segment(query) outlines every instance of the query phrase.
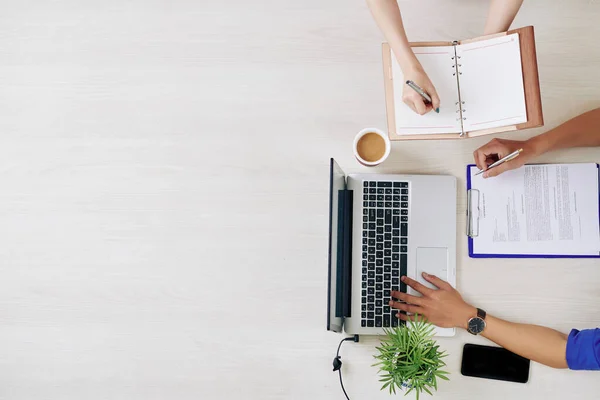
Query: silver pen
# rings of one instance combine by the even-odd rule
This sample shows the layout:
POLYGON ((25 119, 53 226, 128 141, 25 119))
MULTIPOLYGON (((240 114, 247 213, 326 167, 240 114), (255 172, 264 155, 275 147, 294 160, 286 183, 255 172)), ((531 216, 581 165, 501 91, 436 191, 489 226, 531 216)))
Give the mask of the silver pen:
POLYGON ((431 98, 425 91, 412 81, 407 79, 406 84, 415 91, 426 101, 430 103, 432 103, 432 99, 431 98))
POLYGON ((493 163, 484 170, 481 170, 475 174, 475 176, 479 175, 486 171, 490 170, 490 169, 509 161, 510 161, 519 156, 523 149, 521 148, 506 156, 493 163))

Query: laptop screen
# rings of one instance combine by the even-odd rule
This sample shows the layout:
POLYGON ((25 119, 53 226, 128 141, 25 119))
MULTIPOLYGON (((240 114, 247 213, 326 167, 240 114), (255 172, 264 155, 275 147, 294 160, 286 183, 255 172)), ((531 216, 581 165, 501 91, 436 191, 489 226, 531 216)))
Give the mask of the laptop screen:
POLYGON ((338 241, 338 223, 339 193, 346 188, 346 183, 345 174, 334 160, 331 158, 330 167, 330 191, 329 214, 329 244, 328 279, 327 330, 338 332, 342 331, 343 322, 341 317, 336 317, 336 306, 337 300, 341 297, 337 290, 337 282, 340 277, 337 276, 337 269, 338 261, 337 257, 338 241))

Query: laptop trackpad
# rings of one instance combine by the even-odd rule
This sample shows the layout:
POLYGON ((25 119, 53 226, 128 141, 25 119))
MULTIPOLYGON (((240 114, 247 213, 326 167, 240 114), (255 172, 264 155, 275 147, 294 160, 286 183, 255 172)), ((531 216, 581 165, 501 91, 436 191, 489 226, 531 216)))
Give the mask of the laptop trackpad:
POLYGON ((422 276, 422 272, 434 275, 444 280, 447 280, 448 254, 447 248, 433 247, 419 247, 416 254, 417 268, 417 273, 416 280, 428 287, 432 289, 436 287, 426 281, 422 276))

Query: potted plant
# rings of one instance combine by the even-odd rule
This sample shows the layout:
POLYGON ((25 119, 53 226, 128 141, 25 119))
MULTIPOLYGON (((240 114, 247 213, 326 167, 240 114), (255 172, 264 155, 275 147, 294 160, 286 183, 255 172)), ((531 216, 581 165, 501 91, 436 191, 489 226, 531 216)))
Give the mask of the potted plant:
POLYGON ((417 315, 414 322, 390 329, 385 329, 386 335, 377 349, 379 353, 375 357, 378 361, 374 366, 379 366, 380 382, 384 383, 380 390, 389 389, 390 393, 396 393, 396 389, 406 390, 405 395, 415 390, 417 400, 423 391, 432 395, 431 389, 437 390, 437 379, 448 380, 447 372, 440 369, 446 365, 442 359, 448 354, 439 350, 439 346, 433 338, 434 326, 417 315))

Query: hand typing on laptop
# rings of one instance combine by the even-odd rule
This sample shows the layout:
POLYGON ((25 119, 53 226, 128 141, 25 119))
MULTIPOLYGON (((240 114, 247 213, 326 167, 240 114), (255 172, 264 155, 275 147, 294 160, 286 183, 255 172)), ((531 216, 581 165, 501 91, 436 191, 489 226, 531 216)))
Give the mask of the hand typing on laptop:
MULTIPOLYGON (((436 276, 423 273, 422 275, 425 280, 438 288, 437 290, 429 288, 413 279, 406 276, 402 277, 401 281, 423 295, 422 297, 413 296, 406 293, 395 291, 391 292, 391 296, 404 302, 405 303, 390 301, 390 306, 397 309, 413 314, 419 314, 424 316, 432 323, 438 326, 446 328, 462 327, 466 329, 466 324, 470 317, 476 314, 476 309, 465 302, 459 292, 446 282, 436 276)), ((397 317, 405 321, 414 319, 414 316, 408 316, 403 313, 398 313, 397 317)))
POLYGON ((518 168, 549 151, 574 147, 583 147, 600 146, 600 108, 597 108, 574 118, 547 132, 524 141, 494 139, 474 152, 475 163, 480 170, 484 170, 492 163, 521 148, 524 149, 519 157, 490 169, 483 174, 483 178, 494 177, 506 171, 518 168))
POLYGON ((442 327, 453 327, 467 329, 470 333, 479 334, 507 349, 526 358, 556 368, 568 368, 576 370, 600 370, 600 329, 591 329, 579 331, 574 329, 567 335, 552 329, 535 325, 514 323, 494 317, 464 301, 460 293, 445 281, 435 276, 423 273, 423 278, 438 289, 431 289, 410 278, 403 276, 401 281, 421 294, 419 297, 396 291, 391 292, 392 297, 401 301, 390 301, 390 306, 401 311, 396 317, 406 321, 414 320, 416 314, 425 317, 429 322, 442 327))

